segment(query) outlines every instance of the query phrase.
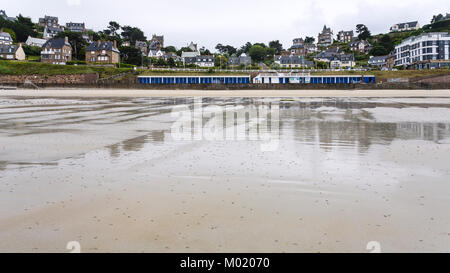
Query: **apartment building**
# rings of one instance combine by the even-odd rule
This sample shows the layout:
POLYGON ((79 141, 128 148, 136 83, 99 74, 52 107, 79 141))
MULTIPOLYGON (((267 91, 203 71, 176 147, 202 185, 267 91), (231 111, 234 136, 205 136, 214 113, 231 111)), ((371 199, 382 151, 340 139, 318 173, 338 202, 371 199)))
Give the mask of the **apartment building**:
POLYGON ((402 43, 395 47, 395 66, 402 66, 406 67, 414 65, 417 69, 430 68, 439 68, 445 66, 449 66, 450 60, 450 35, 445 32, 437 32, 433 33, 424 33, 418 36, 410 37, 402 41, 402 43))

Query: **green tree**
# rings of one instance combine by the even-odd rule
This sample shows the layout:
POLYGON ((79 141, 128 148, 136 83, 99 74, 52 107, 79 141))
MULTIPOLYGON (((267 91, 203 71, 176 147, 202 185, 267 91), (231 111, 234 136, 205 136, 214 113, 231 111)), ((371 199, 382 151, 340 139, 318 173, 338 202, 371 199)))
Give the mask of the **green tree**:
POLYGON ((3 19, 3 17, 0 17, 0 28, 6 28, 10 29, 15 32, 16 38, 16 42, 25 42, 29 36, 31 36, 35 37, 37 34, 35 30, 34 29, 34 24, 32 23, 30 18, 23 17, 22 15, 19 15, 15 21, 11 21, 3 19))
POLYGON ((114 21, 110 21, 108 26, 109 34, 113 36, 118 36, 118 32, 121 28, 120 24, 118 24, 118 23, 114 21))
POLYGON ((173 58, 169 58, 167 62, 168 66, 171 67, 175 67, 176 65, 176 64, 173 58))
POLYGON ((371 37, 371 33, 367 27, 363 24, 358 24, 356 27, 356 32, 359 34, 358 37, 359 40, 366 40, 370 38, 371 37))
POLYGON ((167 53, 177 53, 177 51, 175 47, 173 46, 168 46, 164 48, 161 50, 167 53))
POLYGON ((200 47, 200 51, 199 49, 201 55, 212 55, 212 54, 209 50, 204 47, 202 47, 201 49, 200 47))
POLYGON ((24 53, 25 51, 26 56, 40 56, 41 54, 42 49, 41 47, 31 46, 24 45, 23 47, 24 53))
POLYGON ((237 55, 241 55, 243 53, 249 54, 247 53, 249 53, 252 46, 253 46, 252 43, 248 42, 240 48, 237 52, 237 55))
POLYGON ((269 42, 269 48, 270 48, 274 49, 276 54, 279 55, 280 55, 283 50, 283 46, 280 42, 279 40, 275 40, 277 41, 273 41, 269 42))
POLYGON ((237 51, 238 50, 234 47, 230 45, 225 45, 219 44, 214 48, 217 50, 221 53, 224 54, 228 54, 226 55, 230 56, 236 53, 237 51))
POLYGON ((192 52, 193 50, 191 48, 187 47, 183 47, 181 48, 175 53, 179 56, 183 55, 182 54, 182 52, 192 52))
POLYGON ((377 46, 374 46, 371 50, 369 54, 375 56, 383 56, 389 54, 389 51, 384 47, 380 45, 375 45, 377 46))
POLYGON ((136 41, 143 41, 147 40, 146 36, 144 35, 143 31, 136 27, 127 26, 123 26, 121 36, 124 38, 122 39, 129 40, 131 43, 131 45, 134 45, 136 41))
POLYGON ((222 55, 218 55, 216 56, 215 57, 215 65, 216 67, 225 68, 227 67, 228 59, 228 58, 222 55))
POLYGON ((131 47, 120 47, 119 50, 121 53, 121 59, 123 63, 139 66, 142 64, 144 56, 143 56, 141 51, 139 48, 131 47))
POLYGON ((254 62, 263 62, 266 56, 266 51, 264 47, 260 45, 254 45, 250 48, 249 53, 249 54, 254 62))

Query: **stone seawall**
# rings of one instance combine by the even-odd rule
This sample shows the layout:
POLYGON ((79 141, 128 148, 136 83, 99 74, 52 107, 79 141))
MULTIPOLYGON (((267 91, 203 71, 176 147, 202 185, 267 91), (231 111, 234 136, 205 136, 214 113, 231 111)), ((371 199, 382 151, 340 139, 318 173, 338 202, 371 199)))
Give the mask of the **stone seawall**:
POLYGON ((14 85, 18 86, 24 84, 30 83, 41 85, 39 84, 48 85, 59 85, 82 84, 93 84, 97 83, 99 79, 99 75, 96 73, 92 73, 90 74, 81 74, 59 75, 54 75, 50 76, 44 75, 0 75, 0 84, 7 84, 14 85))

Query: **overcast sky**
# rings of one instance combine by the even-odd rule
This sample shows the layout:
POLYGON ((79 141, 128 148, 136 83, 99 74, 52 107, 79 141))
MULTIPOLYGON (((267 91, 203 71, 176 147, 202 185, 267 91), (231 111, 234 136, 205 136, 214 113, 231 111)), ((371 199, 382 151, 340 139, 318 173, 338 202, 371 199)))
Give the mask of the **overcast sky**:
POLYGON ((60 23, 73 22, 85 22, 87 27, 97 31, 105 28, 109 21, 113 20, 123 25, 137 26, 143 30, 148 38, 154 33, 165 35, 165 45, 185 46, 188 42, 193 41, 212 50, 217 43, 228 44, 238 47, 248 41, 267 43, 271 40, 280 40, 286 48, 292 44, 292 39, 297 37, 312 36, 316 37, 325 24, 331 27, 336 35, 339 30, 353 30, 358 22, 367 25, 374 35, 386 31, 395 23, 418 20, 421 26, 429 23, 434 14, 450 12, 449 0, 286 0, 157 0, 45 0, 2 0, 1 8, 6 10, 8 16, 16 16, 20 13, 36 21, 44 15, 59 16, 60 23))

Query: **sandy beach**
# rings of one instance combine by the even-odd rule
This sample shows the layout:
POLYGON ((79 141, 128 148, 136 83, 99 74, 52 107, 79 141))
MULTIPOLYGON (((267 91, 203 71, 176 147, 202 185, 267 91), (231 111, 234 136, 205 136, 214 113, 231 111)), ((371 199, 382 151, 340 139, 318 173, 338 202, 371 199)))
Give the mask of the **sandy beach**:
POLYGON ((179 91, 123 90, 1 90, 0 95, 0 252, 69 252, 65 245, 70 241, 78 241, 85 252, 367 252, 367 242, 379 241, 383 252, 450 252, 450 166, 450 90, 294 91, 179 91), (172 114, 177 106, 191 107, 195 101, 191 96, 204 96, 203 106, 231 106, 235 109, 248 109, 268 102, 279 105, 279 142, 276 150, 264 151, 260 140, 208 140, 202 139, 176 140, 171 129, 177 118, 172 114))
POLYGON ((357 90, 234 90, 230 91, 186 90, 138 90, 130 89, 126 90, 116 89, 49 89, 32 90, 28 89, 8 90, 0 90, 0 96, 41 97, 192 97, 196 96, 209 97, 450 97, 450 90, 357 90))

